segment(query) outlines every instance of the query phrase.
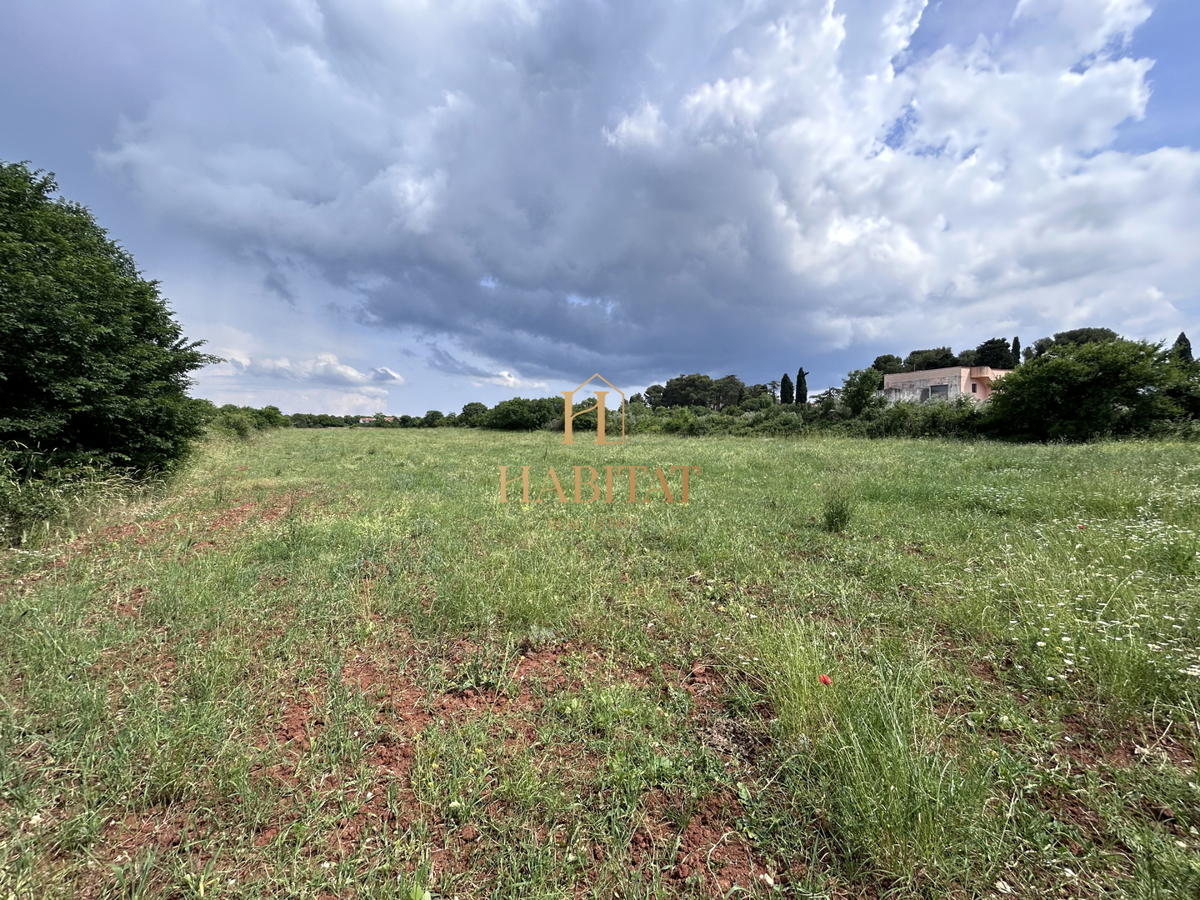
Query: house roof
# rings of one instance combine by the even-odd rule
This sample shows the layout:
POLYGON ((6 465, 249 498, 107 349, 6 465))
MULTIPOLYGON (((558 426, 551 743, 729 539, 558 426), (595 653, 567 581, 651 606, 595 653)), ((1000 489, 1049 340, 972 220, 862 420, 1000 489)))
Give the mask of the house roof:
POLYGON ((937 382, 961 379, 965 371, 971 380, 986 381, 992 381, 1007 374, 1012 370, 996 369, 986 366, 967 367, 963 366, 956 366, 910 372, 888 374, 884 376, 884 389, 916 381, 937 382))

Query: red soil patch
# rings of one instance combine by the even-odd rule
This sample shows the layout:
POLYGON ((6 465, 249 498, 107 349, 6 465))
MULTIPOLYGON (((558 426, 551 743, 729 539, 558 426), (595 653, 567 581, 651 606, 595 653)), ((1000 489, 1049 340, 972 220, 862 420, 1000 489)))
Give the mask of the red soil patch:
POLYGON ((713 699, 723 690, 725 682, 724 676, 714 668, 712 662, 707 660, 696 660, 678 680, 679 685, 696 699, 713 699))
POLYGON ((518 699, 527 698, 531 703, 530 688, 532 684, 539 684, 547 695, 562 691, 581 688, 597 672, 599 659, 597 653, 584 657, 582 674, 572 675, 564 664, 568 657, 577 655, 569 643, 559 648, 547 649, 539 651, 528 651, 520 657, 510 677, 522 686, 518 699))
MULTIPOLYGON (((114 868, 127 868, 145 861, 148 853, 163 854, 174 852, 191 837, 196 829, 191 814, 191 802, 139 814, 131 813, 103 825, 97 840, 90 852, 95 864, 89 861, 87 873, 77 886, 75 895, 82 900, 92 900, 116 896, 114 868)), ((166 880, 169 876, 160 865, 150 874, 151 895, 158 896, 167 889, 166 880)), ((202 853, 198 862, 202 867, 212 856, 202 853)))
POLYGON ((324 720, 315 710, 315 703, 311 694, 306 693, 284 708, 282 719, 275 728, 275 739, 284 745, 290 745, 295 751, 302 752, 309 750, 313 739, 318 736, 325 726, 324 720))
MULTIPOLYGON (((524 712, 539 709, 544 705, 544 698, 565 691, 578 691, 598 679, 601 659, 596 652, 586 653, 569 642, 556 647, 539 650, 526 650, 518 657, 510 670, 497 678, 498 686, 466 686, 449 690, 435 702, 436 709, 446 714, 492 711, 524 712)), ((482 651, 466 641, 459 643, 445 653, 451 679, 455 671, 462 671, 470 662, 473 655, 482 651)))
POLYGON ((106 543, 131 541, 138 546, 145 546, 163 535, 170 530, 180 530, 181 515, 177 514, 168 517, 137 523, 126 523, 105 528, 93 536, 83 536, 68 544, 68 548, 85 549, 88 544, 99 545, 106 543))
POLYGON ((190 545, 190 550, 207 550, 224 546, 223 535, 242 529, 252 519, 271 522, 292 511, 300 499, 311 496, 312 492, 292 491, 285 494, 272 497, 262 502, 250 501, 219 511, 208 520, 188 520, 180 513, 152 520, 124 523, 107 527, 93 534, 79 537, 63 546, 64 553, 50 564, 53 569, 65 566, 69 556, 117 543, 131 542, 142 548, 171 534, 190 535, 195 539, 190 545))
MULTIPOLYGON (((164 689, 170 686, 175 677, 177 661, 166 646, 146 646, 139 643, 106 649, 102 654, 101 660, 87 667, 89 673, 100 675, 109 672, 120 672, 133 668, 144 676, 143 680, 153 679, 164 689)), ((114 697, 117 686, 113 685, 110 690, 110 699, 114 697)))
POLYGON ((738 801, 726 792, 716 793, 704 799, 690 815, 682 831, 678 830, 665 815, 673 803, 659 791, 647 797, 647 816, 643 825, 633 835, 630 847, 631 865, 636 869, 646 869, 653 856, 674 850, 674 857, 666 873, 667 881, 682 887, 684 882, 700 885, 705 893, 712 896, 727 896, 735 887, 745 891, 767 890, 773 885, 786 883, 789 877, 787 869, 760 858, 737 828, 737 820, 745 813, 738 801))
POLYGON ((276 575, 272 575, 265 573, 260 573, 257 582, 258 591, 265 592, 278 589, 287 585, 289 581, 288 576, 276 575))
MULTIPOLYGON (((1112 833, 1103 817, 1072 794, 1059 788, 1043 788, 1037 796, 1042 807, 1060 821, 1074 826, 1085 840, 1099 846, 1104 846, 1112 833)), ((1077 855, 1083 852, 1083 846, 1074 841, 1068 841, 1068 848, 1077 855)), ((1113 839, 1117 847, 1128 852, 1129 848, 1114 834, 1113 839)))
POLYGON ((158 810, 140 815, 130 814, 117 822, 110 821, 101 833, 101 843, 109 852, 109 862, 136 857, 142 850, 151 847, 161 850, 179 845, 183 839, 186 820, 186 810, 181 807, 173 807, 165 810, 158 810))
POLYGON ((119 601, 115 607, 115 612, 120 616, 128 618, 135 618, 139 616, 142 607, 149 594, 149 589, 138 586, 131 590, 124 601, 119 601))
POLYGON ((1094 723, 1084 716, 1074 715, 1061 719, 1065 732, 1056 744, 1055 753, 1069 757, 1080 769, 1092 769, 1101 765, 1124 768, 1139 764, 1169 763, 1186 774, 1196 770, 1196 760, 1187 747, 1170 733, 1170 726, 1160 734, 1134 736, 1127 733, 1115 733, 1105 725, 1094 723))
POLYGON ((342 676, 343 682, 353 687, 361 693, 375 697, 381 707, 375 718, 376 724, 387 726, 378 739, 367 751, 367 760, 380 770, 380 775, 402 780, 406 784, 412 769, 414 753, 413 740, 433 720, 426 708, 427 691, 416 685, 405 675, 380 665, 368 658, 360 655, 343 665, 342 676))
MULTIPOLYGON (((433 695, 391 660, 397 657, 394 647, 381 645, 346 660, 339 675, 344 686, 367 697, 376 710, 377 737, 364 749, 364 762, 375 770, 348 813, 340 817, 326 835, 327 853, 344 859, 381 835, 406 831, 417 821, 424 821, 431 833, 430 853, 435 871, 443 875, 468 872, 480 865, 478 854, 490 852, 479 822, 462 824, 447 820, 418 800, 411 781, 421 733, 438 722, 444 725, 493 712, 505 714, 497 723, 500 756, 526 756, 539 737, 530 715, 558 692, 579 690, 601 676, 602 657, 568 645, 527 652, 512 661, 496 688, 463 687, 433 695)), ((758 878, 769 868, 753 856, 746 839, 726 824, 742 813, 736 802, 718 796, 699 806, 683 831, 680 860, 688 872, 704 870, 700 880, 716 894, 724 885, 765 886, 758 878)), ((301 788, 296 769, 324 728, 323 697, 325 685, 319 680, 296 687, 296 694, 258 743, 265 750, 273 740, 280 749, 279 761, 256 767, 254 776, 274 779, 289 788, 330 794, 330 803, 346 803, 332 779, 311 788, 301 788)), ((602 762, 580 748, 567 746, 537 753, 549 777, 561 777, 585 790, 602 762)), ((709 663, 700 661, 683 671, 664 673, 699 700, 709 702, 724 682, 709 663)), ((459 672, 484 650, 468 641, 431 648, 451 672, 459 672)), ((261 847, 278 838, 300 803, 289 797, 253 842, 261 847)), ((678 840, 666 818, 654 816, 654 845, 670 853, 678 840)), ((489 816, 504 818, 503 804, 485 800, 489 816)), ((607 851, 598 847, 582 850, 599 861, 607 851)), ((658 680, 652 671, 638 674, 648 684, 658 680)), ((567 839, 554 831, 541 836, 547 841, 567 839)))
MULTIPOLYGON (((371 790, 362 795, 362 801, 354 812, 337 820, 329 839, 330 849, 338 858, 343 858, 353 853, 367 835, 377 828, 392 826, 398 817, 389 805, 386 793, 371 790)), ((402 831, 408 829, 411 823, 402 819, 398 824, 402 831)))

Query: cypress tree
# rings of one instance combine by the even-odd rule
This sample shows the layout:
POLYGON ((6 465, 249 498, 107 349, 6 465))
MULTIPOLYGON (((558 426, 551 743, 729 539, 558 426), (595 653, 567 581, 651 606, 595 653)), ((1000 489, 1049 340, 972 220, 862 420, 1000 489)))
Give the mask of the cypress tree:
POLYGON ((1012 358, 1012 367, 1014 368, 1020 364, 1021 360, 1021 347, 1019 337, 1014 336, 1012 343, 1012 348, 1011 352, 1012 358))
POLYGON ((789 375, 785 373, 782 377, 780 384, 780 403, 790 405, 794 404, 795 397, 793 384, 789 375))
POLYGON ((802 367, 798 372, 794 388, 795 392, 795 403, 800 405, 807 406, 808 402, 808 392, 806 379, 807 373, 802 367))
POLYGON ((1172 348, 1172 354, 1178 362, 1187 363, 1193 362, 1193 355, 1190 342, 1185 333, 1181 332, 1172 348))

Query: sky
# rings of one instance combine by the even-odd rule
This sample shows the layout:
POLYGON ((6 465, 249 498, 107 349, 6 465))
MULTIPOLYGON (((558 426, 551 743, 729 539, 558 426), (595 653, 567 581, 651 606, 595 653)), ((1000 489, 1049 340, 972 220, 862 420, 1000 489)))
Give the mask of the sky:
POLYGON ((196 373, 196 396, 293 412, 416 414, 570 389, 596 372, 630 392, 685 372, 765 383, 805 367, 811 389, 833 385, 880 354, 943 346, 966 350, 994 336, 1032 340, 1069 328, 1098 325, 1153 342, 1200 330, 1200 17, 1195 0, 202 0, 6 0, 0 39, 0 158, 55 172, 63 197, 83 203, 160 287, 189 337, 226 361, 196 373))

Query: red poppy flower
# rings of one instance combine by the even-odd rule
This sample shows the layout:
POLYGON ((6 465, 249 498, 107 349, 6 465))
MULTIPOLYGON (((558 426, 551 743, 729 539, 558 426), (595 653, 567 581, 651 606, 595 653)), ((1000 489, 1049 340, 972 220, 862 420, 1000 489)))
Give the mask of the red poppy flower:
POLYGON ((832 685, 832 679, 826 674, 821 674, 819 677, 819 681, 825 685, 832 685))
POLYGON ((1076 527, 1080 530, 1085 530, 1086 526, 1082 524, 1081 524, 1076 527))

